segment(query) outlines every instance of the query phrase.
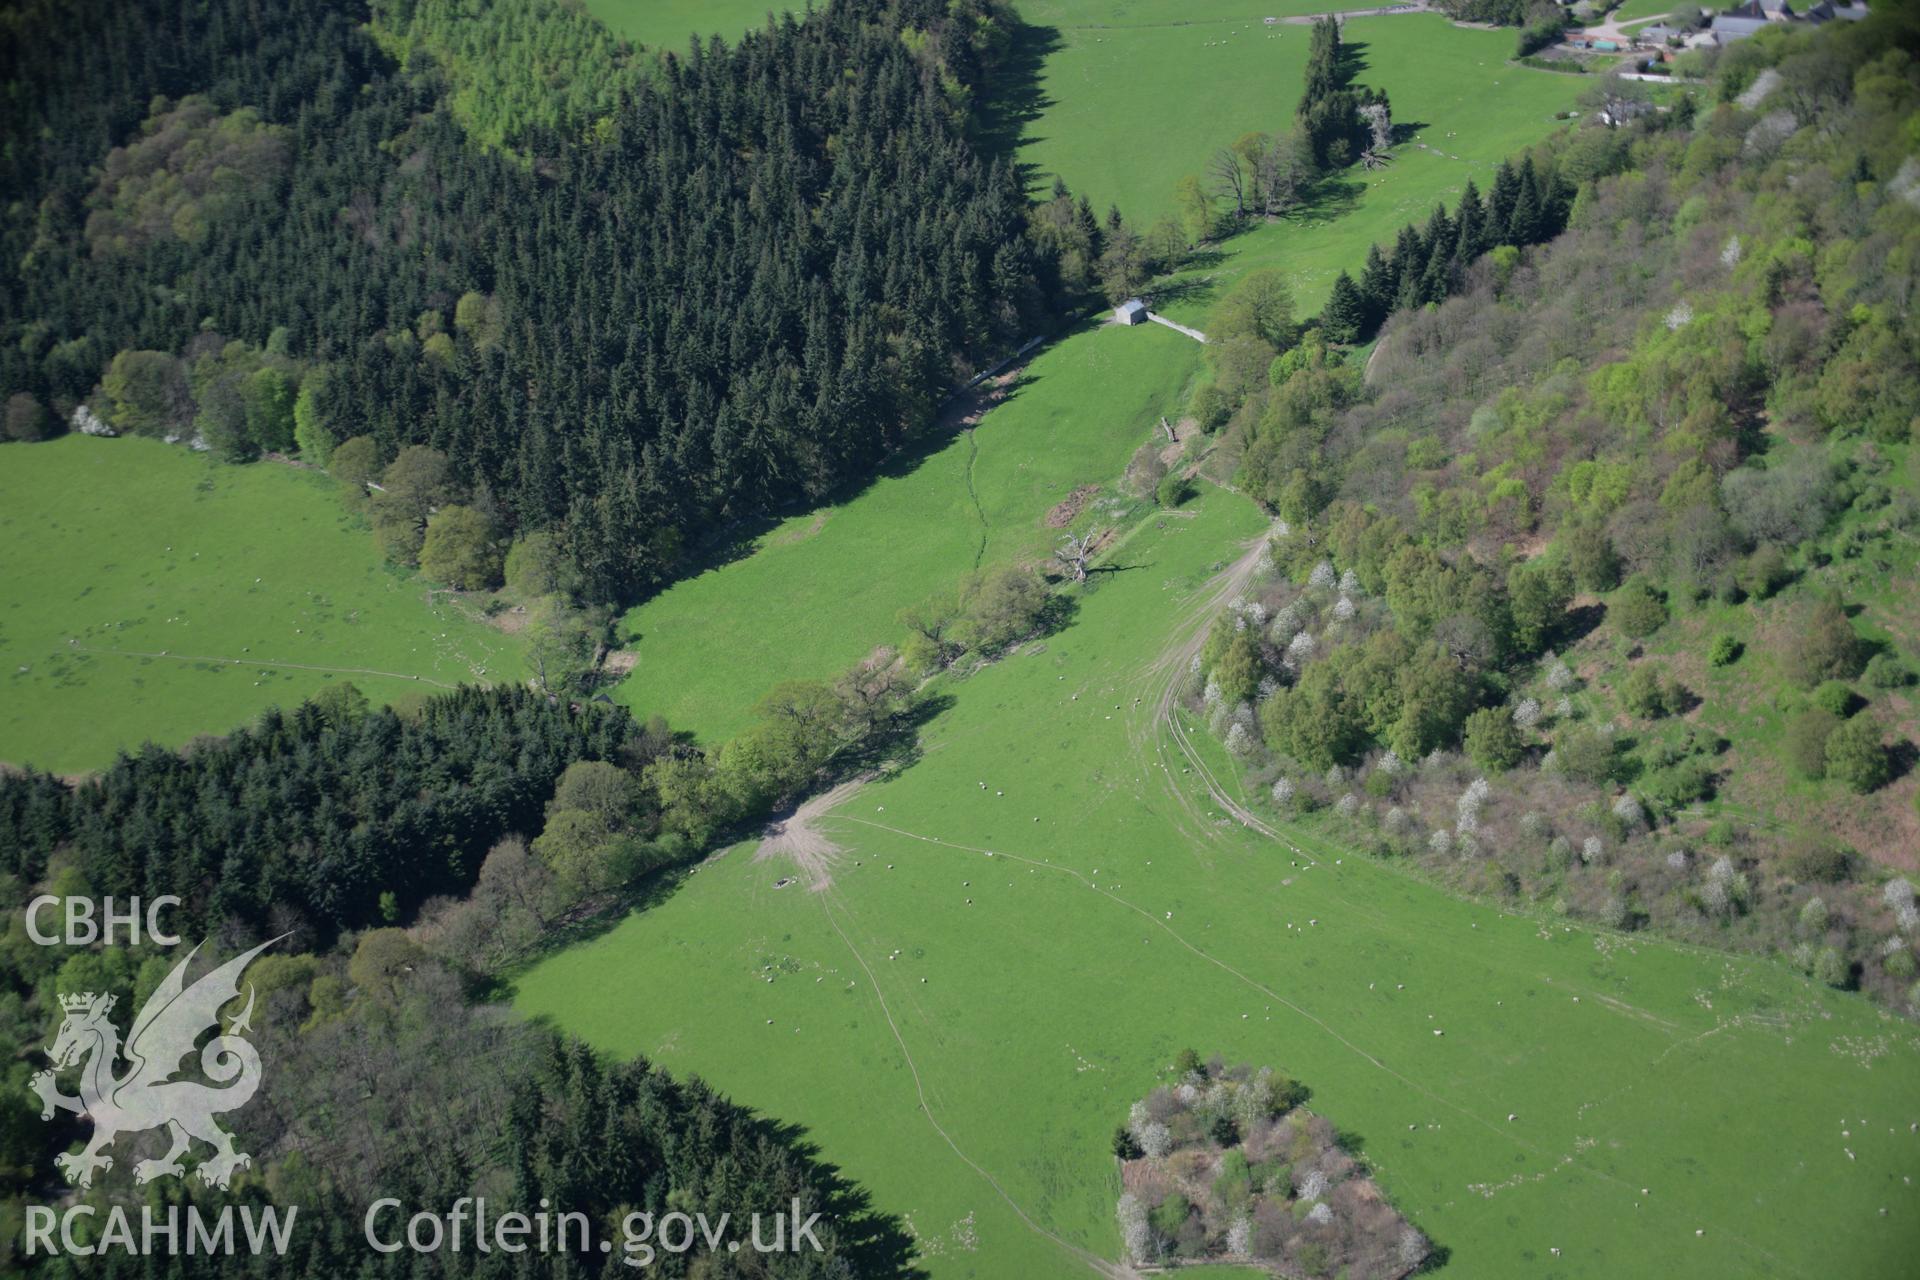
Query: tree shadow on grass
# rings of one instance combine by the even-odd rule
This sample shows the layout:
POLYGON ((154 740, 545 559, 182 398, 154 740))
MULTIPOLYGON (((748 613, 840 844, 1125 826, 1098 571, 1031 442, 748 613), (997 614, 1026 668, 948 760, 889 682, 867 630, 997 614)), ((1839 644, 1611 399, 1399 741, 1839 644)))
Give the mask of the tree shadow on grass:
POLYGON ((1089 567, 1086 581, 1081 584, 1083 594, 1092 594, 1098 591, 1104 582, 1122 573, 1149 569, 1153 567, 1154 561, 1141 561, 1133 563, 1109 563, 1089 567))
POLYGON ((1227 255, 1222 249, 1211 247, 1202 247, 1190 251, 1183 260, 1179 269, 1183 272, 1193 270, 1204 271, 1219 268, 1227 259, 1227 255))
POLYGON ((1037 177, 1036 166, 1018 162, 1018 148, 1041 140, 1027 135, 1028 127, 1054 103, 1040 87, 1045 61, 1064 44, 1057 28, 1027 24, 1015 18, 1005 56, 993 72, 978 111, 972 137, 975 148, 986 158, 1014 164, 1024 189, 1031 189, 1037 177))
POLYGON ((1578 643, 1601 624, 1605 616, 1605 606, 1596 603, 1569 608, 1555 634, 1555 640, 1562 648, 1570 648, 1578 643))
POLYGON ((1311 184, 1302 203, 1287 215, 1287 220, 1309 225, 1320 225, 1336 221, 1350 214, 1357 208, 1366 188, 1364 181, 1344 177, 1346 171, 1324 173, 1311 184))
MULTIPOLYGON (((934 417, 926 426, 906 436, 892 449, 816 501, 800 500, 756 513, 738 515, 713 531, 702 543, 691 549, 670 580, 623 603, 622 608, 635 608, 676 585, 751 557, 760 550, 766 537, 793 516, 829 511, 852 501, 881 480, 906 476, 952 443, 956 433, 949 423, 951 409, 968 391, 956 391, 935 410, 934 417)), ((1024 369, 1000 390, 993 408, 1001 408, 1038 380, 1024 369)), ((1098 323, 1085 323, 1051 338, 1053 343, 1098 323)), ((639 631, 622 633, 626 644, 638 644, 644 637, 639 631)))
POLYGON ((649 911, 669 901, 684 885, 697 864, 682 862, 651 871, 632 884, 612 893, 596 897, 566 913, 542 932, 536 943, 496 975, 482 975, 471 984, 469 994, 476 1002, 509 1004, 517 994, 517 977, 552 955, 603 936, 633 915, 649 911))
POLYGON ((761 1140, 781 1146, 806 1163, 810 1182, 824 1193, 819 1210, 823 1223, 838 1237, 838 1254, 851 1264, 848 1274, 875 1280, 924 1280, 928 1273, 914 1264, 918 1248, 903 1219, 875 1208, 870 1192, 844 1175, 841 1169, 823 1158, 820 1148, 809 1140, 805 1127, 739 1108, 746 1113, 746 1124, 761 1140))
POLYGON ((1276 219, 1250 215, 1235 222, 1212 242, 1217 248, 1212 251, 1216 260, 1225 260, 1225 247, 1274 223, 1286 224, 1317 225, 1335 221, 1355 211, 1367 188, 1364 180, 1346 176, 1356 171, 1350 169, 1326 172, 1307 183, 1302 190, 1300 202, 1276 219))
POLYGON ((1423 131, 1431 126, 1431 122, 1414 120, 1395 122, 1391 125, 1391 140, 1394 145, 1400 145, 1410 142, 1423 131))
POLYGON ((1365 55, 1369 44, 1358 41, 1347 41, 1343 39, 1335 64, 1335 76, 1338 87, 1344 88, 1350 86, 1369 65, 1365 55))
POLYGON ((1195 249, 1188 253, 1168 277, 1151 282, 1142 293, 1157 309, 1178 301, 1203 300, 1211 295, 1218 283, 1208 275, 1228 261, 1229 254, 1222 246, 1242 232, 1237 231, 1204 247, 1195 249))
POLYGON ((1171 304, 1182 302, 1203 302, 1211 298, 1218 289, 1219 282, 1212 278, 1198 276, 1173 280, 1153 286, 1149 296, 1155 310, 1163 310, 1171 304))
POLYGON ((1888 767, 1888 784, 1896 782, 1911 774, 1920 763, 1920 747, 1910 740, 1904 738, 1886 748, 1888 767))
MULTIPOLYGON (((897 479, 912 473, 930 458, 952 445, 957 436, 972 427, 955 420, 953 410, 960 397, 956 397, 945 405, 933 424, 904 443, 873 471, 871 478, 844 496, 835 499, 834 506, 845 503, 881 479, 897 479)), ((997 397, 985 413, 1003 408, 1040 381, 1039 377, 1023 367, 1000 389, 997 397)), ((984 412, 972 426, 980 426, 986 417, 984 412)))
POLYGON ((1054 592, 1038 615, 1038 624, 1033 634, 1027 640, 1045 639, 1061 633, 1072 625, 1080 609, 1080 602, 1076 596, 1054 592))
POLYGON ((860 748, 849 752, 838 761, 832 775, 819 783, 815 790, 823 790, 848 777, 875 773, 891 775, 900 773, 918 763, 924 754, 920 731, 955 705, 955 699, 948 693, 935 693, 921 697, 860 748))

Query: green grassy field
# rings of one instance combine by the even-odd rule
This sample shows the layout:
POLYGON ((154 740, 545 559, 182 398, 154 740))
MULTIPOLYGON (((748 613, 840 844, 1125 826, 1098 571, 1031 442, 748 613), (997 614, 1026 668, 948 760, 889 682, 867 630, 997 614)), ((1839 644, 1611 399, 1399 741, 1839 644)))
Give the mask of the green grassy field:
POLYGON ((744 725, 757 695, 781 679, 832 676, 880 644, 899 641, 898 611, 957 581, 976 565, 1002 563, 1050 552, 1058 533, 1042 524, 1046 513, 1079 484, 1112 482, 1164 413, 1173 413, 1201 352, 1196 343, 1159 326, 1083 329, 1034 356, 1009 399, 987 415, 971 434, 958 433, 930 456, 904 464, 846 504, 790 518, 759 539, 752 556, 682 581, 624 617, 621 633, 638 636, 639 665, 615 696, 643 715, 664 714, 673 725, 718 741, 744 725))
POLYGON ((1167 313, 1193 324, 1241 272, 1276 266, 1287 273, 1303 309, 1318 309, 1341 269, 1357 273, 1372 243, 1390 243, 1405 223, 1425 221, 1437 202, 1454 203, 1469 177, 1485 192, 1499 163, 1560 127, 1553 114, 1573 108, 1593 79, 1506 65, 1513 33, 1462 29, 1433 16, 1355 20, 1345 25, 1345 39, 1366 45, 1362 81, 1388 89, 1398 124, 1423 126, 1396 149, 1391 166, 1371 174, 1356 167, 1346 176, 1351 192, 1310 213, 1304 223, 1264 224, 1227 243, 1229 260, 1210 271, 1214 292, 1198 291, 1167 307, 1167 313), (1479 77, 1459 73, 1471 67, 1479 77))
POLYGON ((1674 0, 1624 0, 1609 16, 1613 20, 1624 20, 1650 19, 1664 15, 1680 7, 1674 0))
MULTIPOLYGON (((1210 156, 1247 132, 1288 130, 1302 81, 1310 28, 1284 24, 1269 28, 1226 5, 1181 6, 1195 16, 1184 24, 1095 25, 1092 4, 1064 1, 1021 6, 1029 23, 1050 27, 1056 48, 1047 56, 1040 86, 1046 106, 1030 124, 1020 153, 1043 185, 1055 172, 1102 209, 1116 201, 1129 218, 1144 226, 1172 211, 1174 187, 1184 174, 1204 175, 1210 156), (1233 15, 1200 21, 1205 13, 1233 15)), ((1388 91, 1397 125, 1419 127, 1383 171, 1348 170, 1316 206, 1296 218, 1256 227, 1223 243, 1221 254, 1187 276, 1206 283, 1164 306, 1168 315, 1201 326, 1218 293, 1245 271, 1272 266, 1288 272, 1303 308, 1317 309, 1340 269, 1358 270, 1371 243, 1390 242, 1405 222, 1425 219, 1437 201, 1454 201, 1470 176, 1485 192, 1497 163, 1556 129, 1555 112, 1572 108, 1592 79, 1508 65, 1514 34, 1457 27, 1434 14, 1350 20, 1342 37, 1360 53, 1359 81, 1388 91)))
MULTIPOLYGON (((1084 5, 1027 4, 1020 9, 1028 22, 1053 32, 1040 86, 1046 105, 1029 130, 1021 155, 1045 179, 1056 172, 1102 207, 1115 200, 1130 217, 1145 224, 1173 210, 1174 186, 1184 174, 1202 175, 1212 154, 1249 131, 1287 132, 1300 92, 1311 28, 1238 19, 1167 26, 1074 25, 1070 20, 1084 5), (1073 11, 1050 23, 1046 14, 1056 9, 1073 11)), ((1569 108, 1585 85, 1584 78, 1506 65, 1514 44, 1512 31, 1468 29, 1431 14, 1349 20, 1342 39, 1358 53, 1356 80, 1388 91, 1396 124, 1422 126, 1413 138, 1454 156, 1461 168, 1488 167, 1554 128, 1553 112, 1569 108)), ((1401 145, 1394 166, 1369 176, 1368 203, 1395 196, 1398 188, 1426 185, 1426 173, 1403 164, 1416 148, 1401 145)), ((1196 12, 1225 9, 1227 5, 1191 5, 1196 12)))
MULTIPOLYGON (((1905 1179, 1920 1171, 1920 1038, 1913 1027, 1767 962, 1587 930, 1454 899, 1388 866, 1329 849, 1310 857, 1238 826, 1207 796, 1155 713, 1159 692, 1184 663, 1169 638, 1210 609, 1201 586, 1264 522, 1241 498, 1213 492, 1187 517, 1157 517, 1125 544, 1067 632, 950 688, 956 704, 930 728, 925 758, 895 780, 856 792, 820 824, 843 849, 827 892, 772 887, 790 866, 755 862, 747 845, 708 862, 667 901, 520 977, 516 1002, 621 1053, 644 1052, 798 1124, 886 1210, 908 1218, 932 1277, 1072 1276, 1117 1253, 1110 1132, 1182 1046, 1277 1066, 1312 1085, 1315 1108, 1361 1138, 1383 1186, 1469 1277, 1907 1275, 1920 1200, 1905 1179)), ((1231 776, 1222 756, 1203 744, 1212 771, 1231 776)))
POLYGON ((228 731, 270 705, 291 706, 337 680, 350 680, 377 702, 456 683, 518 674, 515 646, 505 635, 425 596, 425 586, 386 569, 370 535, 354 526, 326 478, 279 465, 222 466, 182 448, 142 439, 98 440, 74 436, 43 444, 8 446, 0 463, 0 532, 13 552, 0 561, 0 671, 6 671, 0 714, 0 760, 72 772, 103 767, 117 750, 149 739, 176 746, 196 733, 228 731))
POLYGON ((731 43, 745 30, 763 26, 769 14, 806 7, 780 3, 776 0, 585 0, 585 8, 618 34, 646 46, 685 51, 691 34, 720 34, 731 43))

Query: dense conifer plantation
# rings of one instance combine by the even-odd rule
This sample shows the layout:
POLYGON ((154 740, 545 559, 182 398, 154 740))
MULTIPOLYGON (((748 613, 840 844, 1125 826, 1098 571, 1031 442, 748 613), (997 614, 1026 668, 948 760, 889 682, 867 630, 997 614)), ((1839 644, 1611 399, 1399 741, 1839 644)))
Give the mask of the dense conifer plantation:
POLYGON ((180 896, 179 933, 202 937, 227 926, 262 934, 296 930, 305 944, 381 920, 384 893, 389 918, 431 893, 465 892, 488 846, 509 831, 536 829, 560 773, 578 759, 634 763, 663 744, 648 741, 622 708, 552 702, 529 690, 465 688, 427 702, 405 719, 389 710, 342 712, 311 702, 180 754, 152 744, 74 788, 44 774, 0 778, 0 871, 13 887, 45 878, 56 850, 68 850, 68 864, 94 892, 122 897, 180 896))

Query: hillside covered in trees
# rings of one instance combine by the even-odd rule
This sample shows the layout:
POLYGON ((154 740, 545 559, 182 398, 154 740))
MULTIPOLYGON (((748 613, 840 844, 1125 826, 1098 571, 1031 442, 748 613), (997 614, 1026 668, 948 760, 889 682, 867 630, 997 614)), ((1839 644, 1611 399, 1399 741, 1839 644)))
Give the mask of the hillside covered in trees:
MULTIPOLYGON (((610 1062, 579 1042, 468 1003, 458 977, 395 930, 379 930, 349 953, 264 957, 247 971, 259 1001, 252 1033, 263 1059, 274 1064, 248 1109, 249 1175, 229 1193, 204 1190, 196 1180, 140 1192, 100 1186, 77 1194, 103 1214, 111 1204, 135 1215, 148 1195, 164 1223, 169 1208, 216 1213, 222 1205, 277 1206, 283 1223, 293 1216, 284 1251, 215 1250, 165 1260, 159 1274, 213 1278, 421 1275, 422 1256, 409 1249, 375 1252, 364 1234, 372 1187, 407 1206, 448 1206, 476 1193, 507 1205, 550 1206, 551 1244, 544 1248, 476 1248, 471 1223, 462 1247, 431 1254, 433 1275, 567 1278, 647 1271, 670 1276, 761 1276, 795 1280, 913 1276, 909 1236, 899 1221, 869 1209, 865 1192, 815 1156, 798 1131, 734 1103, 697 1079, 677 1079, 642 1058, 610 1062), (654 1224, 674 1213, 703 1214, 724 1233, 718 1246, 697 1238, 681 1253, 665 1248, 654 1224), (761 1219, 759 1239, 779 1251, 747 1251, 754 1215, 761 1219)), ((96 1256, 38 1256, 28 1274, 47 1277, 152 1277, 156 1259, 104 1246, 96 1256)), ((79 1126, 41 1124, 9 1098, 5 1154, 45 1165, 41 1151, 23 1152, 17 1139, 72 1141, 79 1126)), ((76 964, 60 978, 129 1000, 147 995, 158 975, 83 973, 76 964)), ((383 1239, 404 1240, 408 1212, 388 1212, 374 1224, 383 1239)), ((18 1232, 9 1229, 0 1257, 15 1265, 18 1232)), ((18 1205, 0 1202, 0 1213, 12 1223, 18 1205)), ((25 1080, 7 1079, 25 1099, 25 1080)))
MULTIPOLYGON (((610 1232, 630 1212, 772 1212, 800 1203, 834 1215, 821 1249, 758 1259, 754 1275, 818 1276, 902 1274, 906 1237, 782 1126, 760 1119, 696 1081, 677 1082, 640 1060, 615 1063, 487 1004, 502 974, 573 930, 622 913, 648 893, 671 892, 674 866, 825 778, 866 767, 912 740, 911 692, 889 651, 830 686, 793 682, 769 693, 756 726, 710 756, 616 706, 561 701, 523 688, 461 689, 404 712, 371 709, 352 685, 176 754, 152 745, 77 786, 44 774, 0 773, 0 899, 13 923, 0 942, 0 1218, 12 1249, 19 1204, 49 1195, 54 1156, 81 1135, 76 1124, 41 1124, 29 1082, 62 993, 113 994, 123 1007, 144 1003, 182 953, 152 946, 48 947, 29 940, 25 907, 35 896, 181 901, 164 918, 170 930, 220 956, 277 939, 248 973, 261 1002, 254 1026, 273 1069, 249 1117, 256 1173, 239 1193, 251 1203, 301 1204, 310 1222, 286 1260, 227 1258, 207 1274, 335 1276, 367 1266, 362 1237, 337 1230, 366 1213, 369 1186, 431 1202, 476 1193, 563 1204, 610 1232)), ((598 1272, 598 1252, 564 1249, 510 1274, 567 1276, 598 1272)), ((143 1275, 141 1258, 93 1259, 109 1275, 143 1275)), ((88 1193, 101 1206, 126 1193, 104 1183, 88 1193)), ((37 1273, 63 1275, 71 1260, 53 1260, 37 1273)))
POLYGON ((81 8, 29 3, 5 16, 19 71, 8 81, 0 177, 13 200, 0 243, 0 377, 11 438, 36 439, 63 424, 195 441, 234 461, 293 449, 323 466, 347 442, 375 473, 412 445, 442 454, 474 538, 549 533, 590 600, 627 599, 667 579, 717 526, 844 489, 929 422, 951 387, 1046 326, 1060 298, 1056 235, 1033 223, 1015 171, 969 145, 973 95, 992 78, 1008 19, 986 1, 845 0, 741 38, 657 55, 629 49, 565 6, 510 0, 469 16, 444 5, 302 0, 270 9, 223 0, 189 10, 131 0, 91 0, 81 8))
POLYGON ((1913 888, 1915 689, 1915 417, 1920 367, 1911 311, 1920 223, 1912 113, 1920 100, 1920 32, 1910 14, 1878 13, 1868 22, 1753 38, 1719 55, 1701 105, 1647 115, 1630 130, 1587 125, 1540 146, 1517 168, 1547 193, 1541 212, 1566 231, 1532 251, 1471 199, 1372 259, 1362 280, 1399 278, 1391 289, 1337 287, 1327 317, 1253 378, 1254 357, 1224 345, 1212 353, 1226 400, 1215 465, 1264 500, 1284 522, 1265 578, 1220 619, 1192 678, 1195 704, 1283 811, 1328 809, 1338 831, 1482 892, 1519 896, 1620 929, 1654 925, 1705 941, 1774 949, 1832 986, 1860 985, 1901 1006, 1917 1005, 1913 888), (1398 303, 1365 363, 1325 339, 1363 333, 1382 296, 1398 303), (1471 240, 1469 206, 1488 233, 1471 240))

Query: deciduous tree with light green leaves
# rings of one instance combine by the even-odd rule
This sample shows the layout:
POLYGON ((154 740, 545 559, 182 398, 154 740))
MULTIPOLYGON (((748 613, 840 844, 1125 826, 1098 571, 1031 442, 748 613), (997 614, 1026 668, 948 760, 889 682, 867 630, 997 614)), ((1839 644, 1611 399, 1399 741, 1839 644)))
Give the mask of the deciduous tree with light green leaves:
POLYGON ((1867 794, 1884 785, 1889 780, 1891 771, 1888 753, 1881 742, 1881 731, 1870 715, 1863 713, 1832 730, 1825 743, 1825 762, 1827 775, 1858 794, 1867 794))
POLYGON ((181 362, 166 352, 146 350, 122 351, 112 359, 101 384, 107 400, 107 422, 122 432, 158 436, 183 426, 193 414, 193 402, 181 362))
POLYGON ((379 491, 372 496, 373 528, 383 547, 393 559, 408 564, 417 563, 432 513, 452 499, 454 489, 447 456, 427 446, 407 446, 381 474, 379 491))
POLYGON ((295 447, 295 425, 296 385, 294 379, 283 369, 267 364, 255 370, 240 381, 240 394, 244 405, 247 429, 255 444, 264 451, 285 452, 295 447))
POLYGON ((338 440, 328 415, 329 387, 332 375, 323 365, 310 370, 302 380, 294 405, 294 440, 303 460, 319 467, 327 467, 338 440))
POLYGON ((1550 643, 1563 623, 1573 594, 1572 575, 1563 565, 1534 561, 1516 565, 1508 571, 1507 584, 1515 649, 1524 654, 1537 654, 1550 643))
POLYGON ((503 572, 506 590, 522 602, 553 594, 572 599, 580 587, 578 572, 562 552, 558 537, 550 531, 533 531, 515 540, 506 555, 503 572))
POLYGON ((550 596, 541 599, 529 608, 530 618, 526 629, 528 665, 537 688, 553 697, 569 696, 585 690, 602 629, 589 615, 572 607, 560 597, 550 596))
POLYGON ((1284 274, 1274 268, 1252 271, 1236 284, 1215 310, 1209 335, 1210 342, 1222 342, 1238 336, 1258 337, 1279 350, 1291 345, 1296 333, 1294 296, 1284 274))
POLYGON ((1525 742, 1514 721, 1511 712, 1504 708, 1483 708, 1470 713, 1465 722, 1465 746, 1470 757, 1485 770, 1504 772, 1520 762, 1525 752, 1525 742))
POLYGON ((1651 634, 1666 623, 1668 616, 1667 608, 1660 592, 1643 579, 1637 577, 1628 581, 1619 591, 1608 607, 1609 618, 1622 635, 1637 639, 1651 634))
POLYGON ((441 508, 429 518, 420 555, 420 569, 430 577, 462 590, 489 590, 500 585, 502 556, 495 530, 485 515, 473 507, 455 504, 441 508))

